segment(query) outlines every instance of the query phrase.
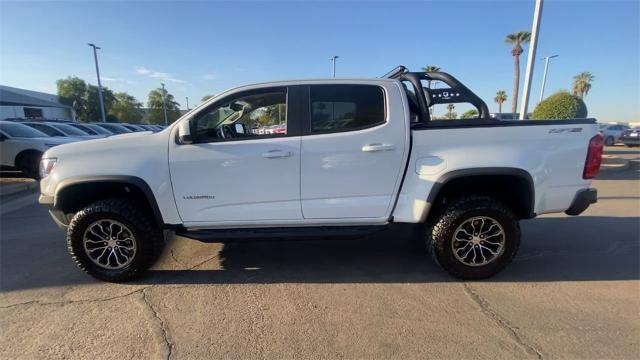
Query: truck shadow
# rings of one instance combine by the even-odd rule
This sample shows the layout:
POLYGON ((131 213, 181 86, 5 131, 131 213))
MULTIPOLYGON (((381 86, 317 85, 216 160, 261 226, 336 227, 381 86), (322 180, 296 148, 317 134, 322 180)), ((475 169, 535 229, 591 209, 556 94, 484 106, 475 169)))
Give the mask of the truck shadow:
MULTIPOLYGON (((170 270, 153 270, 136 283, 153 284, 229 284, 314 283, 420 283, 457 281, 437 267, 423 249, 411 245, 412 232, 418 229, 407 227, 388 231, 365 239, 346 241, 252 242, 226 244, 214 260, 216 269, 170 270)), ((586 216, 557 218, 545 217, 522 222, 523 237, 521 248, 514 262, 501 273, 485 282, 536 282, 569 281, 634 280, 640 279, 640 217, 607 217, 586 216)))
MULTIPOLYGON (((438 267, 423 248, 411 243, 413 232, 420 230, 413 227, 401 227, 358 240, 295 241, 283 242, 256 242, 225 244, 201 244, 182 238, 167 247, 163 262, 129 285, 214 284, 272 284, 315 283, 339 284, 362 283, 440 283, 457 281, 438 267), (182 258, 184 263, 170 260, 175 251, 182 251, 188 254, 182 258), (212 259, 204 262, 197 259, 212 259)), ((582 216, 578 217, 544 217, 522 222, 523 237, 519 255, 503 272, 483 282, 620 281, 640 279, 640 217, 627 217, 582 216)), ((61 286, 66 287, 93 283, 105 286, 77 269, 61 244, 38 234, 51 234, 52 223, 41 228, 32 228, 30 238, 36 242, 30 244, 12 236, 3 236, 0 266, 0 292, 61 286)), ((60 241, 64 238, 63 232, 59 231, 60 241)))

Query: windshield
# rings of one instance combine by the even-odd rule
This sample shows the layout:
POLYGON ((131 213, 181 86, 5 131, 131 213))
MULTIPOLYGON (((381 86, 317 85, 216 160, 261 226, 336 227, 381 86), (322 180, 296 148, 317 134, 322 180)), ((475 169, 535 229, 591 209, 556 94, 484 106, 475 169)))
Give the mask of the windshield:
POLYGON ((38 123, 25 123, 25 125, 40 131, 50 136, 57 137, 63 137, 67 135, 63 133, 63 132, 46 124, 38 123))
POLYGON ((63 131, 64 132, 69 135, 84 136, 90 135, 89 134, 72 126, 65 124, 49 124, 52 126, 63 131))
POLYGON ((113 135, 114 133, 106 129, 96 125, 92 124, 82 124, 85 126, 95 131, 96 133, 106 135, 113 135))
POLYGON ((116 134, 120 134, 132 132, 130 130, 122 126, 114 124, 105 124, 107 123, 103 124, 97 125, 103 127, 116 134))
POLYGON ((23 138, 48 137, 48 135, 42 132, 25 125, 16 123, 12 123, 2 122, 0 125, 0 130, 1 130, 11 137, 23 138))
POLYGON ((93 129, 85 125, 81 124, 68 124, 68 125, 86 132, 91 135, 97 135, 98 133, 93 129))

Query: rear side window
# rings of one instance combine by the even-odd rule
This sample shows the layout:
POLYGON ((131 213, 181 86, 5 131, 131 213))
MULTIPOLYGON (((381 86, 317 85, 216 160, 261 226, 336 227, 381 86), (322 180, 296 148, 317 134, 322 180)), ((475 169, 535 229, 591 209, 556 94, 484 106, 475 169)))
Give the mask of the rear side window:
POLYGON ((385 123, 385 106, 383 90, 379 86, 367 85, 312 85, 310 91, 311 133, 348 131, 362 129, 385 123))

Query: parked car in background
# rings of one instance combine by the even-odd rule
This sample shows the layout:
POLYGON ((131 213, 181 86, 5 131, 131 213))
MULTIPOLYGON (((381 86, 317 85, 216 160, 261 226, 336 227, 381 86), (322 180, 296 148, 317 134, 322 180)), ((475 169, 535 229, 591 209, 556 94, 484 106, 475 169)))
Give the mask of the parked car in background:
POLYGON ((620 124, 601 124, 599 128, 600 133, 603 135, 605 145, 611 146, 620 141, 620 139, 624 131, 629 129, 629 126, 620 124))
POLYGON ((93 125, 98 126, 107 130, 117 135, 118 134, 130 133, 133 132, 133 131, 124 126, 120 124, 114 123, 105 123, 99 122, 101 123, 92 123, 93 125))
POLYGON ((113 135, 113 133, 105 129, 98 126, 92 125, 94 124, 79 123, 73 122, 75 123, 68 123, 68 125, 72 126, 85 132, 86 132, 91 135, 100 135, 103 137, 107 137, 113 135))
POLYGON ((620 138, 620 140, 625 146, 629 147, 633 147, 640 146, 640 127, 634 127, 623 131, 623 132, 620 138))
POLYGON ((103 135, 92 135, 84 131, 72 126, 67 123, 36 122, 22 122, 22 124, 29 126, 35 129, 43 132, 50 136, 57 137, 72 137, 76 138, 80 140, 87 140, 106 137, 103 135))
POLYGON ((38 166, 43 153, 48 149, 55 146, 71 142, 78 141, 78 139, 69 137, 52 137, 44 133, 26 125, 20 123, 9 121, 0 121, 0 154, 2 167, 6 167, 16 169, 22 171, 24 175, 38 180, 39 176, 38 166))

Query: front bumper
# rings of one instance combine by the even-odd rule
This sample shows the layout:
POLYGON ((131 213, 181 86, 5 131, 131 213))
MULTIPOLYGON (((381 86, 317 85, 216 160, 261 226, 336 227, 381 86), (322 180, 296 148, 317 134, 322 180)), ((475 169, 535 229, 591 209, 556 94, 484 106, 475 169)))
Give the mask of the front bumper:
POLYGON ((68 217, 60 210, 54 208, 54 200, 55 200, 54 196, 50 196, 41 194, 38 200, 39 204, 43 205, 48 208, 50 214, 54 221, 61 229, 65 229, 68 227, 69 221, 68 217))
POLYGON ((586 188, 578 191, 575 195, 570 207, 564 212, 568 215, 578 215, 585 211, 590 205, 597 202, 597 189, 593 188, 586 188))

